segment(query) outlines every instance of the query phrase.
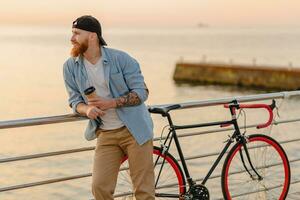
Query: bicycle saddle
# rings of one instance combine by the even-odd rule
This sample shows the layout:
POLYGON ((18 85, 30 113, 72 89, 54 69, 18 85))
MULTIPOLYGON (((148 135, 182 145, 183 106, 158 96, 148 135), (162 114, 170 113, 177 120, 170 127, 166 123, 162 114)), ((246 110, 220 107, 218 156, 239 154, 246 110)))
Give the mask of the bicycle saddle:
POLYGON ((182 106, 179 104, 175 104, 171 105, 162 107, 157 107, 153 106, 148 108, 148 111, 151 113, 155 113, 162 114, 163 116, 167 114, 170 110, 172 110, 180 108, 182 106))

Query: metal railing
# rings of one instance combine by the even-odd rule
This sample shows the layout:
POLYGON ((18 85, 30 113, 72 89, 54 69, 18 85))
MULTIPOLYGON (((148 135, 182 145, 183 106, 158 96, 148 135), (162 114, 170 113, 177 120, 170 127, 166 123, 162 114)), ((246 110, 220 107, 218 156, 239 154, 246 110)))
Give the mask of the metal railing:
MULTIPOLYGON (((273 99, 283 99, 294 96, 300 96, 300 91, 288 91, 286 92, 271 93, 265 94, 251 95, 235 97, 231 97, 216 99, 197 101, 192 102, 180 103, 181 107, 179 109, 195 108, 200 107, 222 105, 230 102, 236 100, 239 102, 247 102, 264 100, 273 99)), ((67 114, 69 115, 64 115, 45 117, 34 118, 4 121, 0 121, 0 129, 6 129, 22 127, 42 125, 58 123, 72 122, 76 121, 85 120, 88 118, 72 114, 67 114)), ((57 151, 48 152, 21 156, 4 158, 0 159, 0 164, 19 161, 47 157, 55 156, 94 150, 96 148, 93 146, 87 147, 57 151)), ((86 173, 77 175, 52 179, 29 183, 0 188, 0 193, 2 192, 14 190, 42 185, 76 179, 89 177, 93 174, 90 173, 86 173)), ((221 129, 217 129, 206 131, 179 134, 178 137, 188 137, 207 134, 214 133, 223 132, 233 130, 233 128, 223 128, 221 129)), ((210 153, 188 156, 185 158, 188 160, 199 159, 218 155, 220 152, 210 152, 210 153)), ((300 118, 293 119, 289 119, 272 122, 275 125, 286 123, 296 122, 300 121, 300 118)), ((300 141, 300 138, 296 138, 294 139, 280 141, 280 143, 287 143, 296 142, 300 141)), ((173 104, 165 104, 161 105, 149 106, 152 107, 165 107, 173 104)), ((252 128, 257 126, 257 124, 253 124, 240 128, 252 128)), ((300 158, 291 160, 291 162, 296 162, 300 161, 300 158)), ((211 179, 220 177, 220 175, 216 175, 211 177, 211 179)), ((162 139, 160 138, 154 138, 155 141, 162 139)), ((291 182, 294 183, 299 183, 299 180, 291 182)), ((117 196, 122 196, 122 194, 118 194, 117 196)))
MULTIPOLYGON (((178 109, 195 108, 200 107, 220 105, 231 102, 231 101, 236 100, 240 102, 247 102, 263 100, 274 99, 282 99, 294 96, 300 96, 300 91, 285 91, 287 92, 270 93, 266 94, 250 95, 245 96, 231 97, 216 99, 197 101, 182 103, 178 103, 182 106, 178 109)), ((14 120, 4 121, 0 121, 0 129, 15 128, 19 127, 32 126, 49 124, 69 122, 82 120, 86 120, 88 118, 72 114, 66 114, 68 115, 63 115, 47 117, 34 118, 14 120)), ((165 107, 173 104, 164 104, 162 105, 155 105, 155 107, 165 107)), ((149 106, 152 107, 154 106, 149 106)))

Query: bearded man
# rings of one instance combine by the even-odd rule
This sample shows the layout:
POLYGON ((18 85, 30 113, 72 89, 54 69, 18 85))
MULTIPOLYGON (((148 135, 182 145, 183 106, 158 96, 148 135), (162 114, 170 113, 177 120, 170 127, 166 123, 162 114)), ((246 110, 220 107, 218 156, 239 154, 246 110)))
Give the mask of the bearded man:
POLYGON ((104 47, 107 45, 102 36, 101 25, 97 19, 88 15, 77 18, 72 25, 72 33, 71 42, 73 46, 71 53, 71 57, 63 64, 63 72, 65 84, 69 97, 68 102, 74 113, 88 117, 89 121, 85 133, 85 139, 90 140, 97 139, 93 165, 92 182, 92 192, 96 200, 112 200, 116 184, 118 173, 122 158, 127 154, 129 163, 130 175, 132 180, 134 195, 137 200, 154 200, 154 174, 152 153, 153 149, 153 123, 147 108, 144 103, 148 97, 148 91, 142 74, 138 62, 126 53, 122 51, 104 47), (92 98, 87 98, 84 92, 89 87, 94 87, 97 95, 92 98))

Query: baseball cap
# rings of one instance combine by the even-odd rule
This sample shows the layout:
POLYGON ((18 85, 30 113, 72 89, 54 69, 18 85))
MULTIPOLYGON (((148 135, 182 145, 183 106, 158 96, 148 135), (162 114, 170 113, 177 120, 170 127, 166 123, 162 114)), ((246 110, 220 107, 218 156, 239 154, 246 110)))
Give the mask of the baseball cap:
POLYGON ((76 28, 96 33, 99 39, 100 44, 103 45, 107 45, 107 44, 104 40, 102 36, 102 32, 101 25, 98 20, 94 17, 90 15, 83 15, 75 20, 72 25, 72 28, 76 28))

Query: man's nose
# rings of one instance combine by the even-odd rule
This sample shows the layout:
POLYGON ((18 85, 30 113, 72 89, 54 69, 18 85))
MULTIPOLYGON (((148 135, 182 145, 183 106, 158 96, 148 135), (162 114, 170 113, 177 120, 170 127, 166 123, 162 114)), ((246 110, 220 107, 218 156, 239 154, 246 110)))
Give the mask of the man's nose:
POLYGON ((75 38, 73 34, 70 40, 71 42, 75 42, 75 38))

